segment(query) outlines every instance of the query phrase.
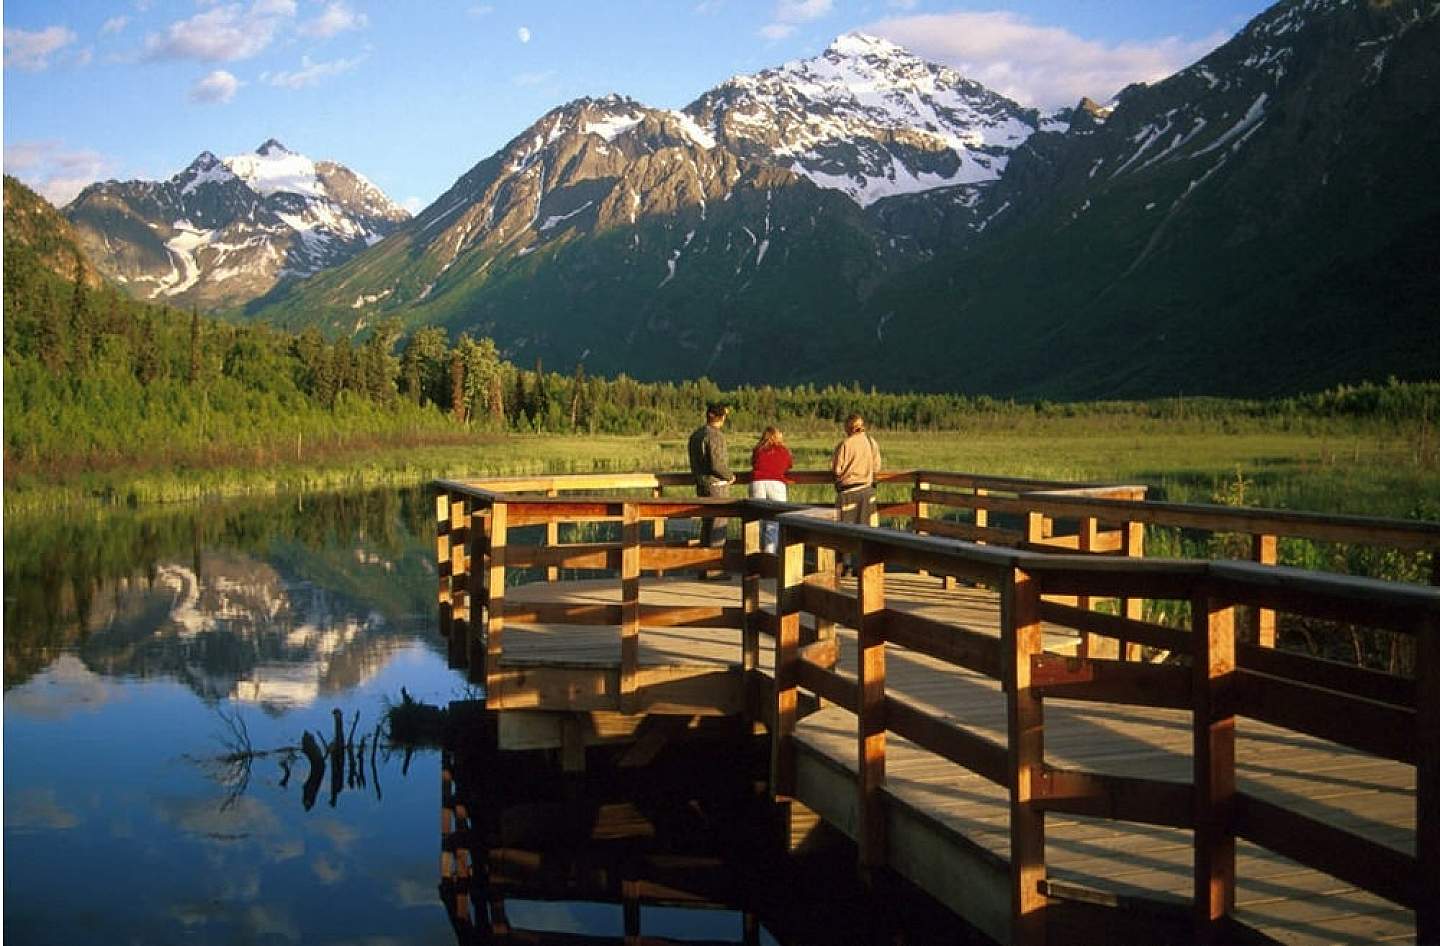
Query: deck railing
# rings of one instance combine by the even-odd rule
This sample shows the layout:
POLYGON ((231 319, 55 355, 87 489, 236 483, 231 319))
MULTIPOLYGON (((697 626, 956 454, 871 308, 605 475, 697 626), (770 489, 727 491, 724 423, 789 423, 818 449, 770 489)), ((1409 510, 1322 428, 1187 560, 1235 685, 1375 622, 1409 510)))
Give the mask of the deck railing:
POLYGON ((905 470, 887 475, 888 484, 911 483, 909 500, 881 504, 881 514, 928 535, 830 522, 787 503, 664 497, 663 490, 690 486, 683 473, 552 477, 440 483, 437 511, 441 627, 450 639, 452 659, 488 681, 500 679, 505 621, 619 626, 619 674, 587 707, 637 711, 643 687, 638 656, 641 627, 685 624, 741 629, 737 666, 746 673, 757 668, 762 632, 775 635, 773 787, 779 796, 793 795, 800 690, 851 710, 858 717, 857 837, 862 864, 880 867, 886 860, 883 807, 886 735, 892 732, 1007 789, 1010 799, 1012 942, 1043 942, 1046 906, 1059 889, 1045 878, 1045 812, 1056 811, 1179 827, 1194 831, 1194 922, 1200 939, 1223 940, 1234 904, 1236 839, 1243 838, 1416 911, 1419 942, 1440 941, 1440 591, 1416 585, 1304 571, 1271 564, 1277 535, 1363 544, 1440 554, 1440 524, 1145 502, 1136 487, 1063 484, 905 470), (1235 771, 1235 717, 1245 716, 1417 767, 1413 855, 1276 805, 1238 789, 1235 771), (1043 706, 1047 697, 1179 709, 1191 713, 1194 778, 1185 784, 1055 768, 1046 762, 1043 706), (885 692, 885 654, 894 644, 1002 681, 1009 729, 1004 744, 937 718, 885 692), (1413 673, 1396 675, 1273 649, 1262 628, 1277 612, 1379 628, 1414 642, 1413 673), (885 607, 886 568, 990 586, 1002 596, 1000 638, 885 607), (607 568, 618 573, 622 591, 619 605, 537 605, 506 602, 507 569, 607 568), (736 607, 641 605, 640 574, 720 566, 744 576, 736 607), (1139 535, 1148 524, 1251 535, 1257 562, 1145 560, 1139 535), (737 518, 743 539, 724 551, 664 540, 666 520, 698 517, 737 518), (559 525, 580 522, 619 522, 620 541, 559 544, 559 525), (1073 658, 1044 652, 1040 623, 1072 629, 1092 644, 1073 658), (1142 620, 1144 602, 1186 602, 1191 626, 1178 628, 1142 620), (858 631, 857 678, 837 674, 837 622, 858 631), (1119 658, 1134 644, 1166 651, 1178 658, 1160 665, 1104 657, 1108 640, 1119 658), (857 561, 856 593, 841 592, 832 564, 842 554, 857 561), (760 553, 759 522, 771 517, 782 524, 779 554, 760 553), (544 525, 544 545, 512 545, 512 529, 544 525), (775 614, 760 609, 760 582, 775 577, 775 614), (935 516, 936 507, 971 509, 968 525, 935 516), (993 525, 990 512, 1024 522, 1023 531, 993 525), (1260 619, 1246 634, 1237 625, 1237 608, 1260 619), (1092 609, 1102 598, 1122 602, 1114 614, 1092 609), (642 495, 600 496, 602 489, 642 495))
POLYGON ((884 791, 887 734, 893 733, 1007 789, 1010 797, 1011 942, 1043 943, 1050 887, 1045 873, 1045 811, 1055 811, 1190 829, 1194 834, 1194 921, 1201 941, 1225 942, 1235 895, 1235 842, 1240 837, 1416 911, 1418 942, 1440 940, 1440 593, 1432 589, 1244 563, 1113 560, 966 546, 782 514, 775 680, 775 792, 794 795, 798 693, 803 689, 857 714, 857 840, 862 866, 877 867, 886 863, 884 791), (1238 790, 1235 771, 1235 717, 1245 716, 1417 767, 1415 854, 1408 854, 1238 790), (1056 768, 1046 763, 1043 705, 1046 697, 1178 709, 1191 712, 1194 777, 1189 785, 1056 768), (1234 614, 1240 604, 1383 628, 1416 638, 1418 654, 1414 678, 1399 677, 1239 644, 1234 614), (1105 630, 1162 645, 1184 662, 1155 665, 1045 653, 1040 624, 1084 614, 1045 607, 1043 596, 1052 594, 1184 600, 1191 604, 1192 626, 1183 630, 1112 617, 1105 630), (1004 745, 957 723, 939 720, 885 691, 886 649, 892 644, 998 679, 1007 700, 1008 737, 1004 745), (885 607, 886 566, 975 581, 1001 592, 1001 634, 998 639, 885 607), (816 661, 799 644, 802 613, 842 623, 857 630, 856 678, 837 673, 831 653, 816 661), (855 594, 839 592, 829 577, 804 574, 808 548, 858 557, 855 594))

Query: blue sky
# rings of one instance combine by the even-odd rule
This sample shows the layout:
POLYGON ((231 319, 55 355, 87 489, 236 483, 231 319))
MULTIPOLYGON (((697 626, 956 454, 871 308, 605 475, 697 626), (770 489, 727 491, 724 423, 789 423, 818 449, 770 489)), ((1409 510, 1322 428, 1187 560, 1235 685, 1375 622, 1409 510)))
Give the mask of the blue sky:
POLYGON ((855 29, 876 33, 929 59, 947 64, 1024 104, 1051 107, 1111 95, 1128 82, 1158 79, 1200 58, 1269 5, 1263 0, 677 0, 124 0, 12 0, 4 5, 4 168, 60 204, 94 179, 168 179, 204 149, 225 156, 252 150, 271 136, 311 158, 336 160, 369 177, 393 198, 416 211, 546 111, 575 97, 619 92, 656 107, 680 108, 726 78, 820 53, 836 35, 855 29))

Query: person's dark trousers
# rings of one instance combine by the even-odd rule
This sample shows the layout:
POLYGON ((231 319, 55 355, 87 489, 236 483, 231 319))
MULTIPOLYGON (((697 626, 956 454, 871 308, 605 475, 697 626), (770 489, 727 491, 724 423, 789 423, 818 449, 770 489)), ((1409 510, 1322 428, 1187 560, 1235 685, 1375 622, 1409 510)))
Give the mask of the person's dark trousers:
MULTIPOLYGON (((837 489, 836 505, 837 513, 837 521, 867 525, 874 524, 876 489, 872 486, 863 486, 843 490, 837 489)), ((858 558, 854 556, 846 556, 842 570, 854 574, 858 569, 858 558)))
MULTIPOLYGON (((700 537, 701 546, 711 547, 723 549, 728 531, 728 518, 708 518, 701 520, 700 537)), ((702 497, 719 498, 728 498, 730 488, 728 483, 702 482, 697 485, 697 494, 702 497)), ((724 578, 726 572, 722 569, 702 571, 702 577, 724 578)))

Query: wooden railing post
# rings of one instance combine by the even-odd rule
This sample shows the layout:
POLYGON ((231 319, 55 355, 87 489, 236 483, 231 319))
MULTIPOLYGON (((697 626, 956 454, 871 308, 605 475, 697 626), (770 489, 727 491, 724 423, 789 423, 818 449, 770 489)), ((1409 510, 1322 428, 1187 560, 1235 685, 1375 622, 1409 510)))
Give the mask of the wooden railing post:
MULTIPOLYGON (((1144 526, 1142 522, 1127 521, 1123 524, 1122 555, 1133 558, 1144 558, 1144 526)), ((1120 602, 1121 615, 1128 620, 1139 621, 1143 620, 1143 599, 1131 597, 1121 597, 1120 602)), ((1118 641, 1117 649, 1121 660, 1137 660, 1140 655, 1140 647, 1122 638, 1118 641)))
POLYGON ((760 588, 760 573, 762 561, 762 521, 757 512, 749 511, 744 516, 742 531, 744 554, 744 570, 742 574, 742 668, 747 675, 757 670, 759 652, 760 588))
POLYGON ((1193 679, 1194 707, 1193 723, 1194 835, 1194 902, 1197 942, 1210 943, 1223 941, 1223 927, 1235 903, 1235 722, 1232 696, 1235 666, 1235 625, 1233 604, 1217 601, 1203 591, 1192 597, 1193 679))
MULTIPOLYGON (((1251 608, 1248 615, 1249 631, 1249 639, 1261 647, 1274 647, 1276 643, 1276 615, 1274 610, 1257 606, 1251 608)), ((1274 565, 1278 562, 1276 535, 1256 534, 1252 536, 1251 551, 1251 560, 1259 564, 1274 565)))
POLYGON ((882 792, 885 780, 886 748, 885 685, 885 635, 881 613, 884 608, 884 549, 870 542, 862 542, 858 555, 856 614, 859 689, 858 724, 857 830, 860 865, 866 876, 886 863, 885 813, 882 792))
POLYGON ((1416 943, 1440 943, 1440 621, 1433 614, 1416 629, 1416 781, 1416 874, 1419 887, 1416 893, 1416 943))
MULTIPOLYGON (((928 503, 922 501, 922 496, 930 485, 922 479, 920 472, 915 471, 911 499, 914 506, 915 512, 912 522, 912 531, 918 535, 925 534, 921 527, 921 520, 929 518, 930 509, 928 503)), ((922 569, 917 572, 920 577, 925 577, 929 574, 927 570, 922 569)))
POLYGON ((791 528, 781 523, 779 539, 779 576, 777 581, 774 731, 772 735, 772 791, 777 799, 792 799, 796 789, 796 760, 793 740, 798 718, 798 676, 801 594, 804 577, 804 544, 794 540, 791 528))
MULTIPOLYGON (((666 520, 663 516, 654 518, 652 523, 653 527, 653 537, 655 541, 660 542, 665 541, 666 520)), ((658 500, 662 498, 663 492, 661 487, 655 486, 651 491, 652 499, 658 500)), ((662 568, 656 571, 657 577, 664 577, 665 572, 662 568)))
POLYGON ((453 651, 463 662, 468 651, 469 639, 472 629, 470 605, 468 512, 469 502, 463 495, 451 495, 449 503, 449 547, 450 559, 451 637, 453 651))
POLYGON ((1016 567, 1003 588, 1001 628, 1007 710, 1008 753, 1007 764, 1010 799, 1011 917, 1011 942, 1017 946, 1042 946, 1046 937, 1044 908, 1047 901, 1039 886, 1045 877, 1045 814, 1034 802, 1036 785, 1044 765, 1044 728, 1042 700, 1031 687, 1032 656, 1043 652, 1043 639, 1039 614, 1040 594, 1036 578, 1016 567))
POLYGON ((638 682, 640 621, 640 520, 636 504, 627 502, 622 507, 621 597, 621 615, 620 692, 619 711, 626 715, 635 713, 638 682))
MULTIPOLYGON (((544 543, 546 547, 552 548, 558 545, 558 530, 559 522, 552 518, 547 520, 546 527, 546 533, 544 543)), ((558 581, 558 566, 549 564, 546 568, 546 582, 551 583, 558 581)), ((551 498, 558 497, 559 491, 555 488, 546 489, 546 496, 551 498)))
POLYGON ((489 573, 490 552, 488 546, 490 536, 487 526, 491 509, 479 500, 472 500, 469 509, 469 524, 467 530, 467 560, 469 564, 466 601, 470 619, 468 633, 456 635, 460 660, 472 677, 483 676, 486 671, 486 651, 483 640, 488 631, 490 608, 489 584, 491 577, 489 573))
POLYGON ((436 497, 436 555, 438 579, 438 589, 437 596, 440 634, 444 637, 450 638, 453 617, 452 608, 450 567, 451 561, 449 528, 450 522, 450 497, 448 491, 440 491, 436 497))
MULTIPOLYGON (((1087 657, 1114 658, 1120 656, 1119 642, 1109 636, 1085 632, 1080 645, 1081 655, 1087 657)), ((1078 536, 1078 551, 1083 554, 1092 554, 1098 544, 1099 534, 1099 521, 1097 517, 1089 516, 1080 518, 1078 536)), ((1089 611, 1094 604, 1090 595, 1081 595, 1076 598, 1077 607, 1089 611)))
POLYGON ((503 653, 503 632, 504 628, 506 553, 508 525, 508 507, 506 503, 498 501, 492 504, 485 522, 484 539, 486 578, 486 596, 484 644, 484 666, 487 703, 496 708, 503 706, 504 694, 500 686, 500 663, 503 653))

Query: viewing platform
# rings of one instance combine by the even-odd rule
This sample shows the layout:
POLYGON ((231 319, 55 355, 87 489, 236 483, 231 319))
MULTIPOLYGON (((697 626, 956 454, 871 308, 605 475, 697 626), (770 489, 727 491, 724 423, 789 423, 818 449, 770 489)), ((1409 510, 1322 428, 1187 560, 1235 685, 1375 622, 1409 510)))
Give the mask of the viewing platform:
POLYGON ((688 497, 688 475, 569 476, 438 483, 439 610, 452 661, 485 688, 503 749, 556 748, 566 768, 583 768, 586 745, 620 742, 637 765, 684 731, 723 717, 767 733, 772 745, 770 788, 778 802, 801 804, 855 840, 861 869, 900 874, 998 942, 1440 943, 1440 589, 1275 566, 1280 538, 1369 545, 1426 558, 1432 585, 1440 575, 1440 524, 1146 501, 1143 486, 1058 483, 924 471, 886 473, 879 509, 885 527, 838 524, 827 506, 688 497), (1275 648, 1277 616, 1302 616, 1310 627, 1385 636, 1391 659, 1385 672, 1275 648), (1251 561, 1146 559, 1146 526, 1239 535, 1251 561), (737 519, 740 537, 720 551, 682 536, 695 518, 737 519), (780 522, 779 553, 761 552, 760 522, 780 522), (730 581, 698 581, 698 572, 722 566, 730 581))

